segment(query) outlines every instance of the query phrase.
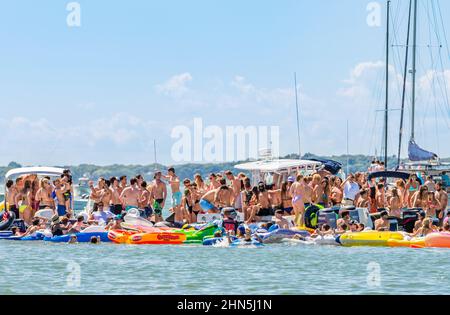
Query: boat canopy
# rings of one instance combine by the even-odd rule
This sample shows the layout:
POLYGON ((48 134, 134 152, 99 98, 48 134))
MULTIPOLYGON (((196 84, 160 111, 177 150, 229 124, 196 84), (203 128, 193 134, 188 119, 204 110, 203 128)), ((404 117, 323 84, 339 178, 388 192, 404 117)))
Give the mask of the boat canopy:
POLYGON ((8 179, 12 177, 17 177, 22 175, 26 175, 33 174, 44 176, 59 176, 63 174, 64 170, 64 169, 60 168, 50 167, 23 167, 25 168, 21 168, 13 169, 11 170, 6 173, 5 178, 8 179))
POLYGON ((294 169, 301 169, 314 170, 318 169, 324 165, 320 162, 307 160, 296 160, 278 159, 273 160, 269 160, 252 162, 236 165, 234 168, 247 171, 255 171, 269 173, 269 172, 280 173, 284 171, 288 171, 294 169))

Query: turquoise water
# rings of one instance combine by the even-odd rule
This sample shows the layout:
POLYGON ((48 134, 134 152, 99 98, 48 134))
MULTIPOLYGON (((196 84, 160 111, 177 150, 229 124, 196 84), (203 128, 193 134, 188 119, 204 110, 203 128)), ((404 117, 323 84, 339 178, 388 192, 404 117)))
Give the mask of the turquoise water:
POLYGON ((37 242, 31 243, 8 241, 0 241, 0 294, 219 294, 446 294, 450 285, 450 250, 440 249, 366 248, 353 248, 294 245, 269 245, 262 248, 218 248, 198 246, 138 246, 103 244, 99 245, 81 244, 74 245, 37 242))

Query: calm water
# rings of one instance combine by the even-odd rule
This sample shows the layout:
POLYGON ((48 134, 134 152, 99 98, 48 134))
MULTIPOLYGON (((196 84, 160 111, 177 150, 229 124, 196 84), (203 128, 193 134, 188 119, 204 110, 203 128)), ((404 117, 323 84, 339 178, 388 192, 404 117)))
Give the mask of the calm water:
POLYGON ((437 294, 448 293, 450 288, 450 250, 436 249, 359 248, 326 247, 298 245, 273 245, 260 248, 218 248, 198 246, 135 246, 104 244, 98 245, 83 244, 71 245, 67 244, 35 243, 0 241, 0 294, 213 294, 437 294), (369 277, 368 269, 375 272, 375 277, 369 277), (377 263, 380 267, 378 278, 376 275, 377 263))

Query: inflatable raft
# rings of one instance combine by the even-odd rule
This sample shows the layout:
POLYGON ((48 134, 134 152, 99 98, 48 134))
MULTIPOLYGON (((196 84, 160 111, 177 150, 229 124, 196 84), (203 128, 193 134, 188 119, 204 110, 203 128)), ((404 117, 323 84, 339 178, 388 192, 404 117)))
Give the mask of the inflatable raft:
POLYGON ((69 234, 61 236, 46 237, 45 236, 44 241, 48 242, 59 243, 68 243, 72 236, 75 235, 77 238, 77 242, 82 243, 89 243, 92 237, 99 237, 101 242, 111 242, 109 238, 108 237, 108 232, 80 232, 82 233, 69 234))
POLYGON ((152 233, 139 233, 132 235, 128 238, 128 244, 141 245, 145 244, 154 245, 176 245, 183 244, 186 240, 186 235, 182 233, 164 232, 156 232, 152 233))
POLYGON ((336 239, 341 245, 349 247, 354 246, 388 246, 388 240, 404 240, 404 235, 399 232, 389 232, 369 231, 365 231, 367 232, 347 233, 343 234, 336 239))
POLYGON ((282 243, 284 238, 285 239, 290 239, 295 237, 296 236, 309 237, 311 234, 307 231, 303 230, 299 230, 279 229, 274 230, 274 231, 266 233, 257 233, 257 234, 266 244, 275 243, 282 243))
POLYGON ((450 233, 447 233, 444 232, 440 233, 432 233, 426 236, 425 239, 425 245, 426 247, 445 248, 450 248, 450 233))

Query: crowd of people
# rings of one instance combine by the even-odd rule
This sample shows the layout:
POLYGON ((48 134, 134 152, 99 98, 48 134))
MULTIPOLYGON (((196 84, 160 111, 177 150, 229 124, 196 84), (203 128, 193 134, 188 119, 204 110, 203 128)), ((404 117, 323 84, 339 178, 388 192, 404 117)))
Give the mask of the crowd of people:
MULTIPOLYGON (((275 217, 276 223, 284 227, 290 226, 284 216, 295 216, 295 223, 299 226, 305 226, 305 211, 312 205, 318 205, 324 208, 336 206, 354 206, 360 208, 368 208, 370 213, 378 213, 380 217, 374 229, 381 230, 387 227, 388 218, 401 217, 402 209, 409 208, 422 208, 421 216, 418 224, 434 224, 438 227, 443 227, 448 220, 444 215, 448 202, 448 196, 441 182, 436 184, 430 176, 421 184, 416 175, 411 175, 407 181, 399 179, 393 183, 388 183, 385 178, 367 180, 370 172, 383 170, 383 164, 373 162, 367 173, 360 172, 349 175, 344 181, 340 177, 324 173, 317 173, 306 176, 300 174, 295 177, 274 176, 273 182, 269 185, 261 181, 256 185, 252 185, 251 179, 244 173, 235 174, 231 171, 209 175, 206 180, 198 173, 191 179, 187 178, 182 180, 178 177, 174 168, 169 168, 166 173, 156 172, 152 181, 148 183, 141 174, 129 179, 125 176, 108 178, 99 178, 96 184, 89 182, 90 198, 94 204, 87 221, 83 217, 74 217, 72 206, 73 187, 71 174, 68 170, 59 178, 53 181, 46 177, 40 179, 34 174, 6 183, 9 209, 31 226, 39 225, 33 215, 40 209, 54 209, 59 230, 68 233, 78 231, 90 224, 106 225, 110 228, 119 228, 124 215, 132 209, 138 209, 143 217, 157 223, 165 220, 163 211, 169 198, 168 185, 171 192, 168 207, 176 226, 195 223, 198 215, 208 213, 212 214, 219 213, 225 208, 234 208, 241 216, 242 221, 248 224, 275 217)), ((364 228, 357 222, 351 222, 344 217, 344 221, 340 219, 338 229, 349 230, 360 230, 364 228)))

